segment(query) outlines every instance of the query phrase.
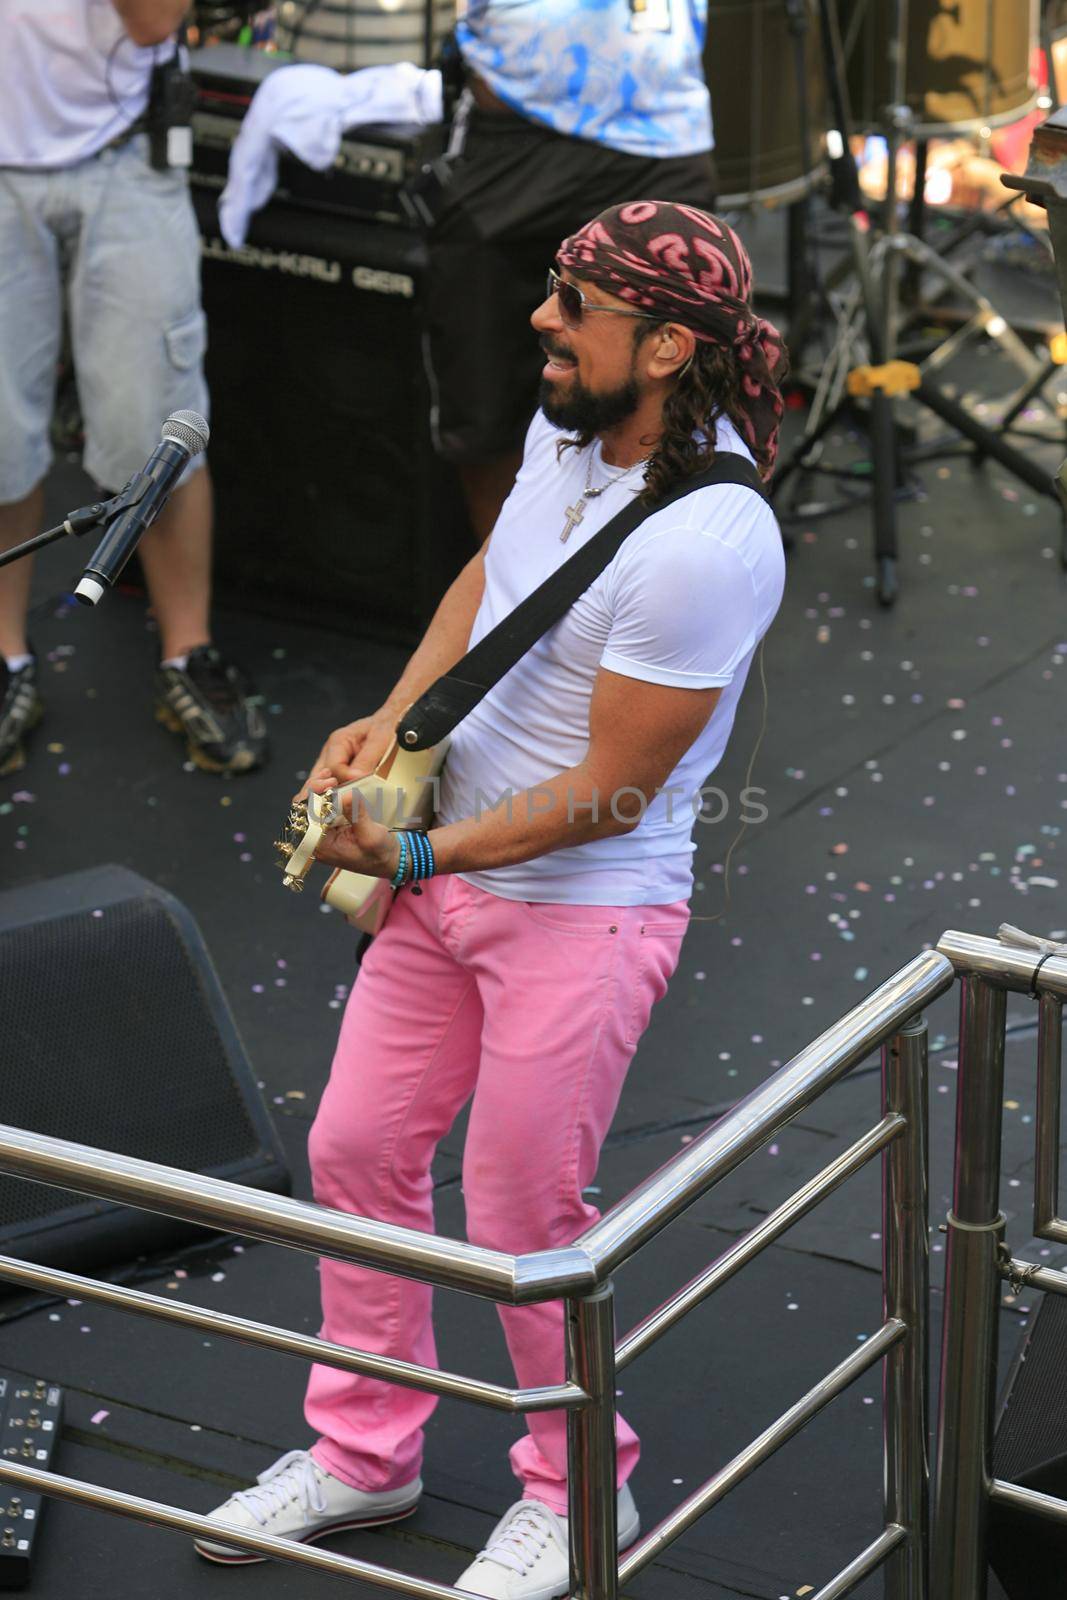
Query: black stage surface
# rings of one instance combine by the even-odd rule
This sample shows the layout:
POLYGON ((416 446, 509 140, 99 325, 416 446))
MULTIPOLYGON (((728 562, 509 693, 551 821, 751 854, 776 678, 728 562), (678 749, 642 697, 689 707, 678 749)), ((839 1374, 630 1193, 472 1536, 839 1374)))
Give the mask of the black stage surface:
MULTIPOLYGON (((615 1200, 947 927, 992 934, 1004 919, 1041 933, 1065 929, 1062 832, 1067 820, 1063 701, 1067 640, 1058 510, 992 466, 976 471, 957 455, 922 467, 923 496, 900 509, 902 598, 892 613, 874 601, 866 511, 798 525, 783 612, 768 644, 769 725, 753 781, 766 788, 769 817, 736 850, 728 916, 691 925, 677 976, 641 1047, 598 1178, 601 1205, 615 1200)), ((101 862, 121 862, 169 889, 189 906, 203 930, 294 1169, 297 1194, 308 1195, 304 1137, 328 1068, 342 997, 353 976, 353 937, 337 918, 281 891, 271 848, 290 795, 329 726, 374 706, 400 666, 401 653, 344 635, 232 613, 219 617, 218 637, 253 670, 266 695, 275 754, 266 772, 227 783, 183 766, 177 745, 150 717, 154 638, 140 599, 127 593, 90 612, 47 605, 34 630, 49 707, 26 770, 0 788, 4 884, 26 884, 101 862)), ((648 1527, 759 1431, 879 1322, 879 1182, 868 1170, 624 1375, 625 1408, 645 1439, 634 1487, 648 1527)), ((204 1511, 286 1449, 306 1443, 299 1363, 83 1306, 37 1304, 0 1326, 0 1365, 66 1384, 70 1399, 57 1470, 204 1511)), ((879 1378, 872 1373, 631 1586, 633 1594, 668 1600, 782 1599, 816 1592, 880 1527, 879 1378)), ((56 1503, 45 1520, 33 1590, 45 1600, 148 1592, 167 1597, 327 1596, 340 1584, 280 1564, 227 1571, 199 1563, 183 1537, 56 1503)), ((876 1117, 875 1062, 829 1096, 620 1275, 621 1320, 629 1326, 876 1117)), ((400 1529, 339 1538, 337 1548, 439 1580, 453 1579, 514 1494, 505 1451, 517 1428, 480 1410, 444 1402, 431 1423, 424 1504, 400 1529)), ((144 1279, 157 1292, 302 1329, 317 1327, 315 1263, 294 1253, 225 1241, 212 1254, 150 1267, 144 1279)), ((1032 1174, 1034 1009, 1011 1000, 1004 1196, 1016 1248, 1026 1246, 1032 1174)), ((954 997, 932 1010, 932 1221, 947 1210, 957 1021, 954 997)), ((446 1293, 438 1297, 442 1361, 473 1374, 508 1379, 503 1346, 490 1309, 446 1293)), ((700 828, 695 912, 711 919, 722 909, 729 825, 700 828)), ((737 795, 761 720, 759 684, 749 684, 721 787, 737 795)), ((86 551, 69 541, 48 551, 35 576, 38 603, 74 581, 86 551)), ((439 1160, 439 1230, 461 1232, 457 1129, 439 1160)), ((957 380, 989 402, 1015 385, 998 356, 972 354, 957 380)), ((50 521, 90 496, 70 463, 50 479, 50 521)), ((1014 1352, 1035 1296, 1003 1310, 1003 1357, 1014 1352)), ((860 447, 840 428, 829 449, 842 462, 860 447)), ((1033 448, 1052 473, 1063 452, 1055 444, 1033 448)))

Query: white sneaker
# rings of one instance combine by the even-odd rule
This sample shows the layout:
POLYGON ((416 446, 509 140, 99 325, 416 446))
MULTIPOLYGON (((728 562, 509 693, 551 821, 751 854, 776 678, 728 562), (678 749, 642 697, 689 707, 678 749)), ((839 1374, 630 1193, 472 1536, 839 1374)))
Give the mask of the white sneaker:
MULTIPOLYGON (((455 1583, 457 1588, 491 1600, 553 1600, 568 1593, 570 1583, 568 1521, 537 1500, 523 1499, 512 1506, 496 1526, 485 1548, 455 1583)), ((618 1492, 618 1549, 624 1550, 637 1539, 640 1529, 639 1515, 628 1484, 618 1492)))
MULTIPOLYGON (((423 1486, 419 1479, 397 1489, 375 1493, 357 1490, 322 1469, 308 1452, 296 1449, 284 1455, 257 1478, 257 1486, 239 1492, 209 1514, 211 1519, 244 1529, 309 1543, 332 1532, 392 1522, 415 1511, 423 1486)), ((199 1555, 222 1564, 252 1563, 268 1559, 249 1550, 201 1539, 194 1543, 199 1555)))

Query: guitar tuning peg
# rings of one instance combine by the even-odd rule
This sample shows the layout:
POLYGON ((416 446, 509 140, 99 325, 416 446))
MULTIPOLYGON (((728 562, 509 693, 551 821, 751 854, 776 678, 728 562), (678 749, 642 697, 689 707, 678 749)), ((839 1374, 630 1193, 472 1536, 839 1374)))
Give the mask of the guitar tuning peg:
POLYGON ((282 840, 274 840, 274 847, 279 853, 281 858, 280 865, 294 854, 294 847, 292 843, 282 840))

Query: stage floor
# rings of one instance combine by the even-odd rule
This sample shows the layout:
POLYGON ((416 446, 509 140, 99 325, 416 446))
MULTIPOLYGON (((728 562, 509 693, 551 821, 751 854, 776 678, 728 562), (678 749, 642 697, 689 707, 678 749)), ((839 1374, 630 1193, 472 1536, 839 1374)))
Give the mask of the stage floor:
MULTIPOLYGON (((1003 920, 1043 934, 1067 927, 1062 888, 1067 776, 1063 736, 1067 636, 1058 509, 1001 471, 950 455, 920 468, 921 496, 900 506, 901 599, 888 613, 874 599, 868 512, 860 505, 832 518, 797 522, 784 607, 767 646, 768 726, 752 782, 765 788, 769 815, 736 849, 727 916, 691 925, 676 978, 641 1046, 596 1183, 607 1206, 948 927, 992 935, 1003 920)), ((345 636, 235 613, 218 617, 218 638, 251 669, 266 695, 274 752, 266 771, 227 783, 183 766, 180 748, 150 715, 155 639, 139 598, 117 594, 93 612, 46 604, 33 629, 49 707, 25 771, 0 785, 3 884, 28 884, 102 862, 120 862, 170 890, 190 907, 206 939, 294 1169, 296 1193, 308 1195, 304 1137, 328 1069, 341 993, 353 977, 353 938, 338 919, 281 890, 271 848, 290 795, 328 728, 374 706, 398 671, 403 653, 345 636)), ((645 1441, 633 1488, 649 1528, 879 1324, 879 1178, 869 1170, 624 1374, 624 1407, 645 1441)), ((307 1443, 297 1362, 83 1306, 24 1306, 0 1326, 0 1367, 47 1376, 69 1390, 58 1471, 205 1511, 287 1449, 307 1443)), ((632 1585, 629 1593, 666 1600, 782 1599, 816 1592, 880 1527, 879 1378, 872 1373, 632 1585)), ((60 1503, 48 1507, 32 1587, 41 1598, 320 1596, 342 1592, 338 1582, 280 1564, 227 1571, 198 1562, 184 1537, 60 1503)), ((620 1275, 621 1320, 632 1324, 876 1117, 878 1077, 874 1062, 824 1099, 620 1275)), ((397 1529, 338 1538, 336 1549, 450 1582, 514 1496, 505 1451, 518 1429, 486 1412, 444 1403, 430 1424, 424 1505, 397 1529)), ((224 1241, 212 1255, 154 1266, 145 1276, 153 1291, 306 1330, 318 1326, 315 1263, 290 1252, 224 1241)), ((1014 1247, 1026 1247, 1033 1164, 1034 1007, 1011 998, 1003 1197, 1014 1247)), ((948 1207, 957 1021, 955 996, 930 1010, 934 1229, 948 1207)), ((492 1311, 456 1295, 438 1296, 442 1360, 462 1370, 507 1381, 504 1349, 492 1311)), ((698 827, 696 915, 712 919, 723 909, 723 862, 733 827, 698 827)), ((759 682, 749 683, 720 786, 736 797, 762 720, 759 682)), ((87 552, 70 541, 48 550, 35 575, 36 603, 72 585, 87 552)), ((440 1153, 439 1230, 462 1232, 458 1128, 440 1153)), ((997 355, 971 356, 958 380, 988 402, 1014 384, 997 355)), ((61 463, 49 479, 49 521, 90 497, 77 469, 61 463)), ((1004 1305, 1002 1357, 1015 1352, 1035 1295, 1004 1305)), ((829 457, 843 463, 860 448, 842 427, 831 434, 829 457)), ((1031 447, 1051 475, 1064 451, 1054 444, 1031 447)), ((934 1231, 935 1282, 944 1255, 934 1231)))

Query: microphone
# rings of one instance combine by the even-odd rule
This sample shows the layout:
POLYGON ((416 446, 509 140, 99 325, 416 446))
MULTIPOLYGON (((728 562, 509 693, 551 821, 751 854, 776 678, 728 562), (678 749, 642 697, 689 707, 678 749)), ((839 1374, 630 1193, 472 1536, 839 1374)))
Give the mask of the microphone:
POLYGON ((143 470, 133 478, 119 498, 128 502, 108 528, 74 591, 76 598, 85 605, 96 606, 106 589, 114 585, 141 537, 162 510, 175 483, 189 461, 206 447, 209 440, 209 426, 202 416, 191 410, 179 410, 169 416, 162 428, 162 438, 143 470))

